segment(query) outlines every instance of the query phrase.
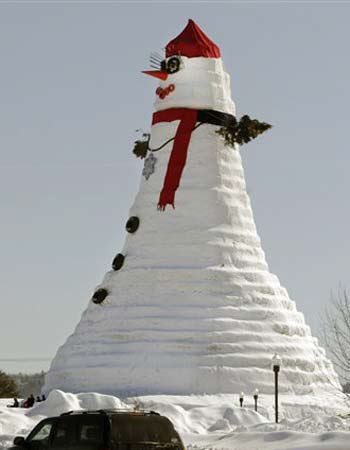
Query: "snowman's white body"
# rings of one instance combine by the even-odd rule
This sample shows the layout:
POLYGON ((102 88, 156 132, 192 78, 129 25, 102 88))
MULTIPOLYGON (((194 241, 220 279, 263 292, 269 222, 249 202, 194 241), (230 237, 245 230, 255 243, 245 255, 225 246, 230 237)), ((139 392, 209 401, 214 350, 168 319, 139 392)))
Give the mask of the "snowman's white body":
MULTIPOLYGON (((309 328, 275 275, 270 274, 255 226, 239 151, 225 146, 214 125, 204 124, 192 132, 185 166, 175 200, 175 210, 169 204, 164 212, 157 211, 157 202, 163 183, 173 143, 154 153, 157 159, 155 171, 148 180, 142 177, 141 186, 129 215, 140 217, 140 225, 136 233, 127 235, 124 249, 125 263, 121 270, 108 272, 100 287, 108 289, 110 294, 100 306, 90 302, 74 332, 58 351, 46 379, 45 391, 56 388, 74 392, 95 391, 120 395, 165 393, 172 394, 252 392, 256 388, 265 394, 273 393, 274 381, 271 365, 272 354, 277 353, 284 359, 280 380, 280 391, 285 394, 315 396, 335 393, 340 384, 331 364, 309 328)), ((184 68, 161 83, 164 88, 172 82, 176 89, 163 100, 157 98, 155 110, 181 107, 214 110, 234 114, 234 105, 231 99, 229 78, 219 58, 183 58, 184 68)), ((150 147, 155 149, 175 135, 179 121, 152 125, 150 147)))

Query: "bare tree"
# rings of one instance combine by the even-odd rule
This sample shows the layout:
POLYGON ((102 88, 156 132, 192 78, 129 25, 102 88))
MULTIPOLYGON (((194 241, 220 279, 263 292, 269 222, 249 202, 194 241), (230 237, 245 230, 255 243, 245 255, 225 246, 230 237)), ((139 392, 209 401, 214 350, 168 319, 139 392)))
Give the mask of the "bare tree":
POLYGON ((324 313, 321 317, 321 337, 325 346, 342 381, 343 385, 350 383, 350 298, 348 290, 339 288, 337 294, 332 293, 331 298, 330 305, 326 308, 324 313))

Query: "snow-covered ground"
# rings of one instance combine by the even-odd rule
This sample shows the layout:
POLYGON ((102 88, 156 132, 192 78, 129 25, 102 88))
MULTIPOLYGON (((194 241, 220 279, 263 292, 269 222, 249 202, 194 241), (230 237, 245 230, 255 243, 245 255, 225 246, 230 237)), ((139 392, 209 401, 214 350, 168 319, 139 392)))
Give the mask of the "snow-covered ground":
POLYGON ((71 394, 56 390, 51 392, 47 400, 37 404, 32 409, 7 408, 6 404, 11 404, 12 400, 0 399, 0 449, 6 449, 11 447, 14 436, 27 434, 35 424, 45 417, 52 416, 71 410, 111 408, 139 408, 156 411, 170 418, 183 439, 187 448, 191 450, 210 449, 255 450, 350 450, 350 418, 346 414, 326 415, 300 404, 299 419, 285 418, 283 414, 283 400, 281 406, 282 419, 278 425, 273 422, 274 414, 271 397, 265 396, 259 399, 258 413, 254 411, 253 401, 246 401, 246 407, 241 408, 237 405, 238 401, 237 396, 230 395, 178 396, 150 396, 124 399, 123 401, 116 397, 93 393, 71 394))

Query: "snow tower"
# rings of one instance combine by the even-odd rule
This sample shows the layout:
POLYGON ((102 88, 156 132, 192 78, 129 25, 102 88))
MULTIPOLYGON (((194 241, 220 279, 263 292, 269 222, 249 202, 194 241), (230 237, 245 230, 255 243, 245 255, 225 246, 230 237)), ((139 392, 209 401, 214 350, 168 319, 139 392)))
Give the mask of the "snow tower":
POLYGON ((289 396, 310 396, 316 399, 334 394, 340 386, 332 365, 305 323, 304 318, 279 282, 278 278, 269 271, 257 232, 249 199, 238 145, 234 143, 232 148, 218 130, 236 131, 235 106, 231 98, 230 79, 223 65, 219 49, 191 19, 181 34, 167 45, 164 60, 152 55, 154 70, 145 72, 158 79, 150 139, 136 143, 135 152, 146 157, 140 188, 127 220, 125 245, 113 262, 113 266, 93 295, 74 332, 58 350, 47 376, 44 392, 56 388, 72 392, 93 391, 123 396, 147 394, 205 394, 250 392, 257 387, 261 393, 272 394, 275 387, 270 358, 277 352, 283 359, 280 381, 280 392, 289 396))

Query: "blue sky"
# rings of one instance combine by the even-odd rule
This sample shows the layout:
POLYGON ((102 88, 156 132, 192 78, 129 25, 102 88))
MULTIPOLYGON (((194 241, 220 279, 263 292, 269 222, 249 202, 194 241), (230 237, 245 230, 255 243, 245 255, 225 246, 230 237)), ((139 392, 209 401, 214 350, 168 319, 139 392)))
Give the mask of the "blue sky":
POLYGON ((141 73, 148 65, 150 51, 161 52, 166 43, 181 31, 189 18, 193 18, 221 48, 223 59, 231 78, 233 96, 240 116, 245 113, 274 124, 273 130, 242 149, 248 187, 258 228, 271 270, 278 275, 317 336, 320 313, 328 301, 331 289, 337 289, 339 283, 349 287, 349 170, 350 64, 348 56, 350 4, 337 2, 324 3, 278 2, 202 3, 32 2, 0 3, 0 212, 0 277, 2 313, 0 317, 1 369, 12 371, 46 369, 48 361, 15 362, 3 361, 12 358, 50 358, 73 330, 94 289, 123 245, 128 212, 138 188, 142 164, 131 155, 136 128, 149 129, 155 84, 141 73))

